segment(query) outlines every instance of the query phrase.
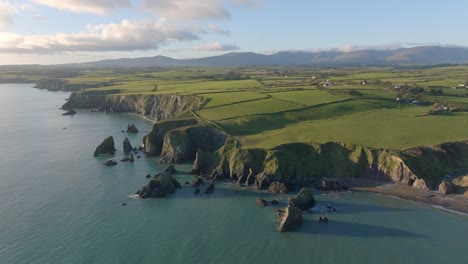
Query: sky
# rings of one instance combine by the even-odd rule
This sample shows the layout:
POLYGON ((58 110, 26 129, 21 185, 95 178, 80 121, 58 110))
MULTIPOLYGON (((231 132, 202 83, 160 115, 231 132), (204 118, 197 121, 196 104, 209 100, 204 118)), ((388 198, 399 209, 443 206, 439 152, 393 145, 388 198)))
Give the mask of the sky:
POLYGON ((468 46, 468 35, 465 30, 468 25, 468 1, 464 0, 306 0, 93 0, 0 0, 0 65, 11 64, 51 64, 85 62, 105 59, 145 57, 161 55, 179 59, 206 57, 232 52, 253 52, 268 54, 288 50, 299 50, 314 51, 335 49, 345 51, 364 49, 391 49, 424 45, 457 46, 468 46))

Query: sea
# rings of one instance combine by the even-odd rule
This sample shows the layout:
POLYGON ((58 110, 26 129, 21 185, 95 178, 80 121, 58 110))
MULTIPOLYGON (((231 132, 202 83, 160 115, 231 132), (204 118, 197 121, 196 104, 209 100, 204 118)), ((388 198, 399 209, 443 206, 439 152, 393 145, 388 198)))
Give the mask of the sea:
POLYGON ((143 136, 149 132, 152 124, 138 116, 127 114, 107 114, 81 110, 74 116, 63 116, 60 107, 69 96, 69 92, 51 92, 33 88, 33 84, 0 84, 0 263, 204 263, 381 263, 465 263, 468 259, 468 217, 403 200, 376 194, 351 192, 329 195, 315 194, 319 204, 330 204, 339 210, 335 213, 318 213, 305 215, 303 224, 290 232, 281 233, 277 231, 279 221, 273 206, 262 207, 256 206, 256 198, 280 200, 279 208, 285 207, 289 195, 274 195, 256 192, 226 183, 217 183, 215 192, 211 195, 193 196, 194 189, 183 182, 192 180, 190 164, 177 165, 176 177, 182 184, 182 189, 167 197, 158 199, 136 199, 133 194, 148 182, 147 174, 153 175, 166 168, 154 158, 145 158, 143 154, 133 163, 119 163, 112 168, 101 165, 109 157, 93 157, 94 148, 106 137, 113 135, 117 150, 115 158, 119 160, 124 157, 122 141, 127 136, 135 147, 141 144, 143 136), (134 124, 141 131, 137 134, 121 133, 130 124, 134 124), (326 215, 330 220, 328 224, 318 223, 317 218, 326 215))

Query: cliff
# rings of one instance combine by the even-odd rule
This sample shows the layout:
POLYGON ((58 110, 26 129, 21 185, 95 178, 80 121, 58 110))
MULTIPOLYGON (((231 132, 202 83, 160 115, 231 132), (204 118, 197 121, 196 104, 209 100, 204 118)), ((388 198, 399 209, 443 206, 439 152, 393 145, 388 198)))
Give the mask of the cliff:
POLYGON ((67 102, 61 107, 64 109, 97 109, 108 112, 131 112, 139 114, 155 120, 159 120, 171 118, 199 107, 204 103, 206 99, 202 97, 191 95, 176 95, 172 94, 152 95, 147 95, 143 94, 137 95, 129 95, 115 94, 121 92, 118 90, 112 90, 102 91, 94 91, 76 92, 72 94, 67 102))
POLYGON ((59 79, 45 79, 47 80, 42 80, 37 82, 35 86, 36 88, 41 89, 45 89, 51 91, 77 91, 90 88, 95 88, 112 85, 113 83, 109 82, 101 83, 91 83, 71 84, 66 81, 67 80, 59 79))

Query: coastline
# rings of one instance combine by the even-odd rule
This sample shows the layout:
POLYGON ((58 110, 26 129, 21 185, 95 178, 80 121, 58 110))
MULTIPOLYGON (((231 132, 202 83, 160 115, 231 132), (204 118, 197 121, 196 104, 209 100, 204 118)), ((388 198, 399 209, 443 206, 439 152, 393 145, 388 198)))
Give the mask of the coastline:
POLYGON ((468 216, 468 198, 464 197, 463 194, 451 195, 444 195, 434 191, 428 191, 416 189, 412 187, 401 184, 391 183, 387 183, 374 186, 358 186, 350 188, 350 190, 358 192, 367 192, 380 194, 405 200, 417 202, 431 207, 437 209, 441 210, 466 216, 468 216))

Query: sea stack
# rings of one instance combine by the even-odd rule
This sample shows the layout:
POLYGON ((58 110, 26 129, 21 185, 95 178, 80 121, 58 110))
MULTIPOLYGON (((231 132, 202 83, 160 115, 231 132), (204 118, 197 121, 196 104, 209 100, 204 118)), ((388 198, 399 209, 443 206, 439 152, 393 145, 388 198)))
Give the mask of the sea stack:
POLYGON ((128 138, 129 137, 126 137, 123 142, 124 153, 126 154, 130 154, 132 152, 132 148, 133 149, 131 144, 128 138))
POLYGON ((129 133, 137 133, 139 132, 135 125, 133 124, 130 125, 130 123, 127 127, 127 128, 126 132, 129 133))
POLYGON ((291 206, 288 206, 285 210, 281 218, 280 224, 278 228, 279 232, 284 232, 289 230, 301 224, 303 220, 302 214, 302 210, 299 208, 291 206))
POLYGON ((112 136, 110 136, 103 140, 103 141, 96 149, 94 153, 94 156, 103 155, 113 155, 115 152, 116 151, 114 141, 112 136))
POLYGON ((306 210, 314 206, 315 206, 316 202, 313 196, 311 189, 307 188, 302 188, 301 190, 295 198, 290 198, 288 201, 288 205, 292 207, 297 207, 302 210, 306 210))

